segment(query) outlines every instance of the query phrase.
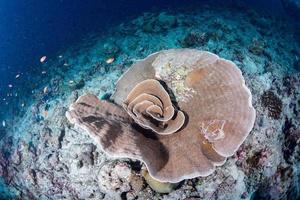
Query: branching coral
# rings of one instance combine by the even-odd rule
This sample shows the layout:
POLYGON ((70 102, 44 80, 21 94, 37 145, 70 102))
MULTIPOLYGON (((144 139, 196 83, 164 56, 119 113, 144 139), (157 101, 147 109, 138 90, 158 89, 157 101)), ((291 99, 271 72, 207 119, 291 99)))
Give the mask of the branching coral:
POLYGON ((155 53, 135 64, 119 79, 113 99, 116 104, 99 100, 94 96, 89 94, 80 97, 70 108, 66 115, 70 122, 74 123, 87 131, 99 143, 103 150, 112 156, 138 159, 144 162, 148 169, 150 175, 157 180, 164 182, 178 182, 182 180, 211 174, 217 166, 224 164, 227 156, 232 156, 252 129, 255 118, 255 111, 251 104, 251 93, 245 85, 243 77, 239 69, 231 62, 220 58, 216 55, 208 52, 188 49, 174 49, 155 53), (176 110, 172 103, 170 96, 177 100, 176 110), (165 89, 157 79, 165 82, 165 89), (180 74, 174 75, 177 70, 183 70, 180 74))

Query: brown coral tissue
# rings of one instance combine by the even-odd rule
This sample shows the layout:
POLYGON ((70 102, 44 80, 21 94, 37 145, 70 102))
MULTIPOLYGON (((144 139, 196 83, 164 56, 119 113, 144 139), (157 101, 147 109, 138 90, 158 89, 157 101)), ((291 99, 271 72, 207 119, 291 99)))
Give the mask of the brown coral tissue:
POLYGON ((261 97, 262 106, 266 108, 268 111, 268 116, 274 119, 279 119, 282 111, 282 102, 278 96, 273 93, 273 92, 269 90, 270 91, 265 91, 261 97))
POLYGON ((182 180, 202 176, 207 176, 214 172, 216 166, 224 165, 227 157, 232 156, 243 142, 253 127, 255 119, 255 111, 251 104, 252 96, 239 69, 234 63, 220 58, 216 55, 209 52, 190 49, 171 49, 152 54, 146 58, 135 63, 131 67, 118 81, 115 92, 112 97, 114 103, 100 100, 95 96, 90 94, 83 95, 74 103, 70 107, 66 114, 70 122, 83 129, 98 142, 99 146, 110 156, 137 159, 143 162, 148 169, 150 175, 155 179, 162 182, 178 182, 182 180))

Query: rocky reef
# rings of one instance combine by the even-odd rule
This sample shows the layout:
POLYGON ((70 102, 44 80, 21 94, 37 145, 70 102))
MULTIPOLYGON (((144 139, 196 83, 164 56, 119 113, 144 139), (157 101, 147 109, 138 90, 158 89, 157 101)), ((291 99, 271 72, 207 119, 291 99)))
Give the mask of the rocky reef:
POLYGON ((5 119, 5 125, 0 128, 1 133, 6 133, 1 140, 0 150, 1 198, 6 199, 181 199, 189 200, 202 199, 297 199, 300 195, 300 173, 300 102, 299 43, 297 43, 297 29, 287 22, 258 14, 252 10, 241 12, 232 8, 228 9, 205 6, 201 8, 191 8, 178 12, 146 13, 142 16, 114 27, 104 35, 90 35, 79 44, 59 53, 56 57, 50 58, 38 69, 37 74, 47 75, 43 81, 38 79, 30 101, 22 97, 22 90, 14 87, 12 93, 18 92, 18 107, 14 105, 15 114, 13 119, 5 119), (189 47, 213 52, 226 59, 231 60, 241 69, 246 83, 252 94, 252 103, 256 111, 256 119, 253 129, 235 154, 227 159, 226 163, 209 176, 184 180, 177 184, 165 184, 157 183, 150 179, 142 163, 133 159, 114 159, 106 155, 93 139, 83 131, 69 123, 65 116, 68 107, 81 95, 91 93, 102 99, 109 99, 115 88, 117 80, 135 61, 162 49, 178 48, 189 47))

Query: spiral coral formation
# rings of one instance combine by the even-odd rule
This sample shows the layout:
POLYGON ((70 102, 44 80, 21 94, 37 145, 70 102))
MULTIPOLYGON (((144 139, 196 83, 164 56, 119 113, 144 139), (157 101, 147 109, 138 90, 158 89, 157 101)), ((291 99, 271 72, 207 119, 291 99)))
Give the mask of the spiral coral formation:
POLYGON ((112 156, 138 159, 145 163, 151 176, 156 179, 163 182, 178 182, 182 180, 211 174, 217 166, 223 165, 227 157, 232 156, 246 138, 253 126, 255 118, 255 111, 252 106, 250 90, 246 87, 241 72, 234 63, 220 58, 216 55, 208 52, 189 49, 173 49, 155 53, 133 65, 119 80, 113 98, 115 104, 106 101, 102 101, 90 94, 81 96, 76 102, 71 105, 67 115, 69 121, 85 129, 99 143, 103 150, 112 156), (162 81, 166 84, 164 88, 158 80, 162 81), (176 110, 174 104, 177 100, 176 110))
POLYGON ((123 107, 134 120, 137 123, 141 126, 147 129, 150 129, 155 132, 162 135, 166 135, 171 134, 175 132, 181 128, 184 123, 185 117, 183 113, 179 110, 174 118, 175 111, 169 96, 168 94, 158 81, 153 79, 148 79, 138 84, 128 95, 126 99, 123 104, 123 107))

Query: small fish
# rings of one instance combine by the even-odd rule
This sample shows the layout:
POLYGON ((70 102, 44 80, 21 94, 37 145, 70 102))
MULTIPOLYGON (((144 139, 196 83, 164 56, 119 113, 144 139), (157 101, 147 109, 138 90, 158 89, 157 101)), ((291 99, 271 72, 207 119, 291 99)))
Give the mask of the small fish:
POLYGON ((70 79, 69 84, 73 84, 74 82, 75 81, 71 80, 70 79))
POLYGON ((42 71, 42 74, 46 74, 47 72, 46 71, 42 71))
POLYGON ((46 56, 42 56, 40 59, 41 64, 42 63, 46 61, 47 57, 46 56))
POLYGON ((11 88, 14 86, 11 84, 9 84, 8 87, 11 88))
POLYGON ((107 64, 111 64, 115 59, 112 57, 113 58, 108 58, 106 61, 107 64))
POLYGON ((46 87, 48 86, 44 87, 43 91, 45 95, 47 92, 48 94, 48 87, 46 87))
POLYGON ((60 55, 59 54, 59 58, 62 58, 64 56, 60 55))
POLYGON ((1 126, 6 127, 6 123, 3 119, 2 124, 3 125, 1 126))
POLYGON ((68 64, 66 63, 62 64, 65 66, 68 66, 68 64))
POLYGON ((22 102, 21 107, 24 107, 25 105, 25 103, 23 103, 22 102))
POLYGON ((20 76, 20 74, 17 74, 15 77, 17 80, 20 76))
POLYGON ((44 118, 47 118, 48 116, 48 111, 46 110, 44 110, 43 113, 44 118))

